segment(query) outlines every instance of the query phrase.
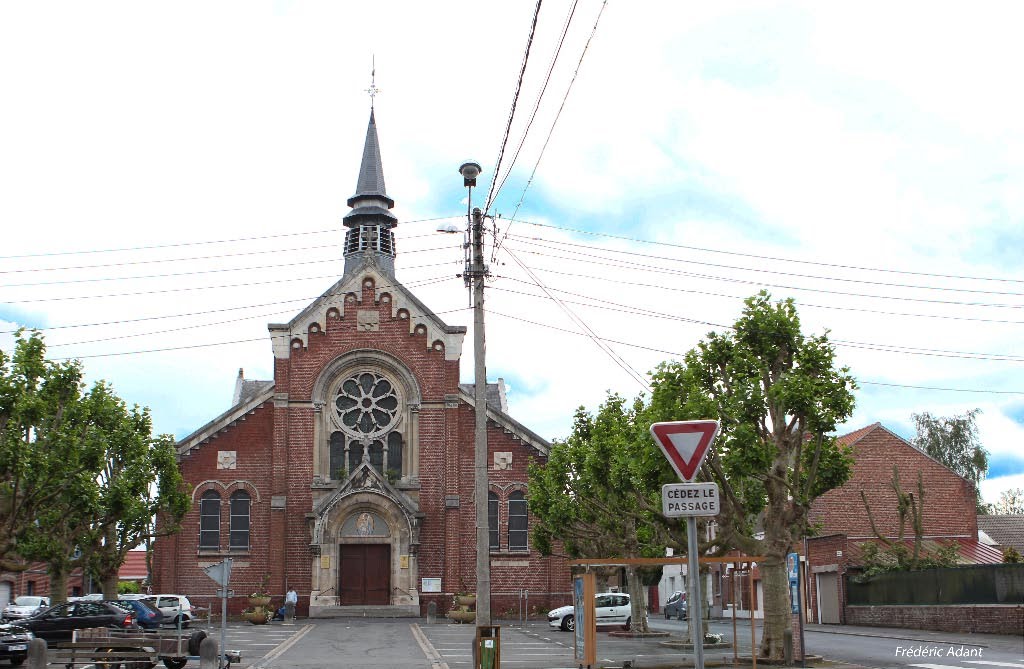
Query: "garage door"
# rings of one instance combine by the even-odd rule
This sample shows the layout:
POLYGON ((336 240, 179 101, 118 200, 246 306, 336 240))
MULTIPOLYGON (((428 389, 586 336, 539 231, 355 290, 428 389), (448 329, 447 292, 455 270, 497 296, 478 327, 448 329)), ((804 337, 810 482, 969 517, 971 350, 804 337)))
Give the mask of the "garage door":
POLYGON ((0 583, 0 609, 4 608, 11 602, 11 582, 5 581, 0 583))
POLYGON ((840 624, 839 607, 838 574, 834 573, 820 573, 816 575, 817 579, 818 608, 819 620, 821 624, 840 624))

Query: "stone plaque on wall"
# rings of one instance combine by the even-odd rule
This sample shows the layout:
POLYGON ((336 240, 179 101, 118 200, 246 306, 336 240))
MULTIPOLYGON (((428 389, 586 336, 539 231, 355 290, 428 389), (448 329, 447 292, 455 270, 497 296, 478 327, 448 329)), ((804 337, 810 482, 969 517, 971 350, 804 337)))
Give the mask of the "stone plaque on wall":
POLYGON ((236 451, 218 451, 217 458, 217 470, 231 470, 236 469, 237 463, 237 458, 236 451))
POLYGON ((357 313, 357 329, 360 331, 379 331, 379 313, 375 310, 359 310, 357 313))

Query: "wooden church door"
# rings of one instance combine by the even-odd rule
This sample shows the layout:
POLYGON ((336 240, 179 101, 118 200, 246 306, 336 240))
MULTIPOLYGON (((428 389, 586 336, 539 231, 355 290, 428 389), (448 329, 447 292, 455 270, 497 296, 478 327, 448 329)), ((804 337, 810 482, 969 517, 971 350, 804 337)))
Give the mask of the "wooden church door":
POLYGON ((339 570, 339 582, 340 604, 344 606, 353 605, 390 605, 390 544, 341 544, 339 548, 340 559, 339 570))

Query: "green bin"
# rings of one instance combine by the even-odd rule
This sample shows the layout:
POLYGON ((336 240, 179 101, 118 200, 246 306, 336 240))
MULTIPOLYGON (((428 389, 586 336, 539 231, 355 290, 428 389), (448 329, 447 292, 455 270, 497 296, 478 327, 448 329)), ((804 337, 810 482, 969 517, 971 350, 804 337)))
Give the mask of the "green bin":
POLYGON ((500 626, 477 626, 474 647, 474 669, 500 669, 500 626))

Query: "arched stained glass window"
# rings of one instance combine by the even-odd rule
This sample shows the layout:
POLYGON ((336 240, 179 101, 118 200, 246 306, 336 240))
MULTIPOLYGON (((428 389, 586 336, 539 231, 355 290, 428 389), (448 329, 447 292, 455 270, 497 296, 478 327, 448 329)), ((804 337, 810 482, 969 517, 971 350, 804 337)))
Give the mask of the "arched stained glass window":
POLYGON ((528 550, 528 513, 527 502, 524 492, 516 491, 509 494, 508 505, 508 550, 528 550))
POLYGON ((251 497, 247 491, 239 490, 230 495, 230 549, 237 550, 249 550, 251 497))
POLYGON ((220 538, 220 520, 221 498, 215 490, 208 490, 201 496, 199 508, 200 518, 199 548, 219 550, 220 538))

